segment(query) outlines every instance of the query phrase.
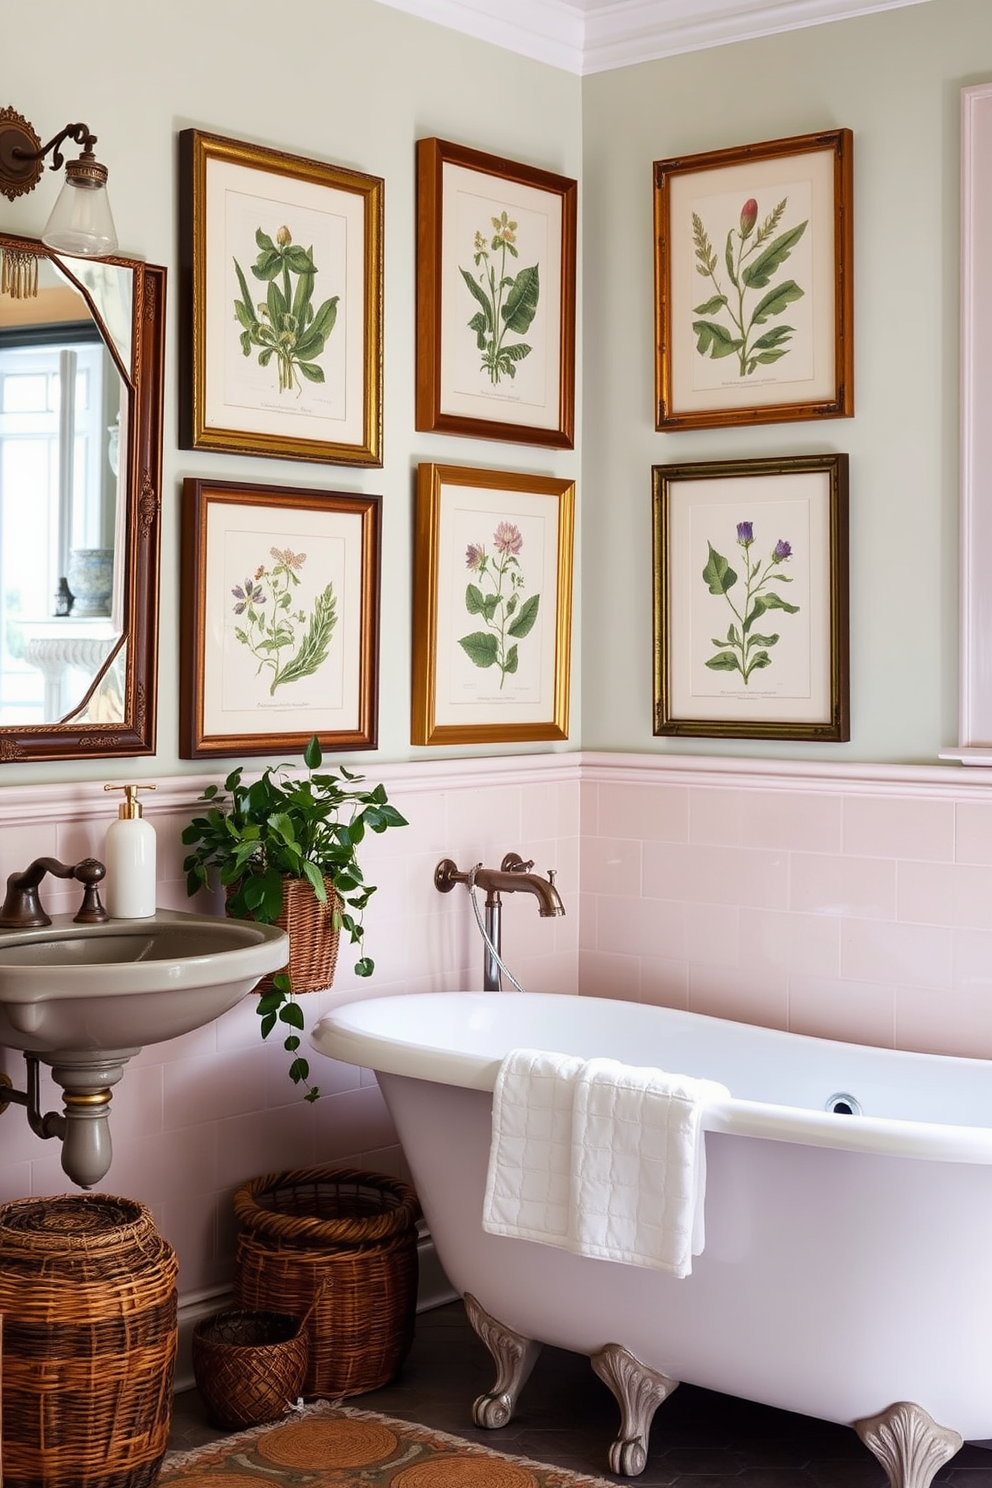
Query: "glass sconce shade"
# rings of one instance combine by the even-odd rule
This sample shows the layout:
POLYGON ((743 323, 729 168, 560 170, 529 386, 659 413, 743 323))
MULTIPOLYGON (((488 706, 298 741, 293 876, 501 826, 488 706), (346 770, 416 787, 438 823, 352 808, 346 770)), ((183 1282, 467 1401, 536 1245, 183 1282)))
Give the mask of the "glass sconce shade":
POLYGON ((118 241, 105 184, 86 175, 72 174, 70 161, 62 188, 42 235, 42 241, 53 250, 77 257, 100 257, 112 254, 117 250, 118 241))

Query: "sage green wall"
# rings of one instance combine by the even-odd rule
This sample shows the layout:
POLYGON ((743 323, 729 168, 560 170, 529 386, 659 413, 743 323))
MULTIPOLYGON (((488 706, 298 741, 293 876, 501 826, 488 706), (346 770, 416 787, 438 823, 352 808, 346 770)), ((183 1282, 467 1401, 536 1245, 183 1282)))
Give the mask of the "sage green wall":
POLYGON ((928 761, 957 741, 957 598, 959 89, 992 77, 992 7, 987 0, 934 1, 590 76, 583 83, 584 319, 583 611, 583 748, 859 760, 928 761), (653 160, 844 126, 854 130, 855 418, 663 434, 654 431, 652 201, 653 160), (652 738, 651 465, 665 462, 848 451, 851 482, 851 743, 826 745, 652 738))
MULTIPOLYGON (((252 0, 92 1, 84 24, 58 0, 33 0, 29 37, 7 72, 8 100, 47 138, 69 119, 87 119, 107 163, 121 246, 170 267, 164 479, 159 741, 156 759, 117 762, 114 777, 147 779, 200 769, 177 753, 179 485, 187 474, 383 494, 382 635, 378 758, 426 758, 409 745, 412 477, 419 460, 435 460, 578 478, 578 549, 571 736, 564 748, 924 762, 957 740, 958 189, 960 88, 992 77, 992 7, 987 0, 942 0, 579 78, 367 0, 324 0, 301 17, 252 0), (385 467, 372 471, 181 451, 176 446, 178 313, 176 136, 189 125, 320 158, 385 177, 385 467), (855 419, 664 435, 653 431, 652 160, 838 126, 855 131, 855 419), (851 456, 852 742, 842 746, 652 738, 650 467, 659 462, 825 451, 851 456), (581 179, 578 443, 574 453, 420 434, 413 431, 415 270, 414 141, 432 133, 581 179)), ((58 189, 48 174, 33 196, 0 206, 0 222, 14 232, 39 233, 58 189)), ((2 783, 104 777, 107 767, 87 761, 65 766, 3 766, 2 783)), ((0 0, 0 32, 21 35, 22 5, 0 0)))
MULTIPOLYGON (((581 79, 368 0, 326 0, 301 8, 244 0, 101 0, 75 11, 62 0, 33 0, 29 21, 19 0, 0 0, 4 96, 47 140, 69 120, 84 119, 100 139, 96 153, 110 169, 110 192, 122 251, 169 267, 165 429, 158 753, 154 760, 78 763, 44 766, 3 765, 0 784, 72 779, 148 779, 204 769, 177 759, 179 491, 184 475, 383 494, 383 526, 379 751, 356 756, 360 767, 377 757, 399 760, 428 754, 409 745, 413 475, 420 460, 578 477, 580 453, 415 433, 415 141, 432 134, 578 178, 581 172, 581 79), (372 470, 179 450, 176 441, 179 313, 177 135, 191 126, 382 176, 385 181, 384 467, 372 470)), ((11 204, 0 198, 0 224, 12 232, 39 235, 57 194, 58 177, 48 172, 34 194, 11 204)), ((573 736, 566 748, 579 744, 578 671, 573 686, 573 736)))

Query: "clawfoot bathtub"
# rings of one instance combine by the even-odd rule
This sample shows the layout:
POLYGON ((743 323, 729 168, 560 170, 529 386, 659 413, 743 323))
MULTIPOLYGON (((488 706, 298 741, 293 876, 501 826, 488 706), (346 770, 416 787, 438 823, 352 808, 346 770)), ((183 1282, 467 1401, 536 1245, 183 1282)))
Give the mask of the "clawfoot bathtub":
POLYGON ((609 1452, 612 1471, 633 1476, 644 1469, 653 1412, 680 1381, 854 1426, 897 1488, 924 1488, 965 1439, 992 1438, 992 1086, 992 1067, 981 1061, 896 1052, 788 1034, 662 1008, 585 997, 506 993, 443 993, 367 999, 340 1007, 321 1018, 311 1036, 316 1050, 375 1071, 395 1123, 443 1266, 498 1367, 495 1386, 474 1405, 477 1424, 496 1427, 509 1420, 541 1342, 586 1354, 619 1401, 622 1426, 609 1452), (685 1279, 483 1232, 481 1217, 491 1133, 492 1090, 501 1059, 515 1046, 610 1058, 723 1082, 732 1099, 706 1110, 706 1245, 685 1279))

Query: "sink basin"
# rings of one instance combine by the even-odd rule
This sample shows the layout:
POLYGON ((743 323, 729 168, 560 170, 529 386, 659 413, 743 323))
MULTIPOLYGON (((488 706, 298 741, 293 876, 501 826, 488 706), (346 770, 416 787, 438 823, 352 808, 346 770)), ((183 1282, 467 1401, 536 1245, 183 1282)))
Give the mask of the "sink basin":
POLYGON ((53 1055, 116 1051, 131 1054, 146 1044, 170 1039, 212 1021, 247 995, 263 975, 287 965, 289 940, 283 929, 253 922, 161 909, 145 920, 113 920, 97 925, 77 925, 70 914, 55 916, 47 927, 0 932, 0 1044, 53 1061, 53 1055))

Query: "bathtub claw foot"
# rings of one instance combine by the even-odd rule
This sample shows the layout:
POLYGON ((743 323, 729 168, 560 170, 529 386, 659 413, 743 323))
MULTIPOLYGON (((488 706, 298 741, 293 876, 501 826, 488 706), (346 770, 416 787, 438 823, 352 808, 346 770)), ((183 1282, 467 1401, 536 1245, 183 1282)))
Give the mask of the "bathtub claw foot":
POLYGON ((541 1344, 526 1338, 505 1326, 486 1312, 473 1295, 465 1293, 463 1299, 469 1321, 474 1331, 489 1351, 497 1367, 497 1378, 491 1390, 477 1398, 473 1405, 472 1414, 474 1424, 482 1428, 493 1429, 504 1426, 511 1420, 519 1395, 531 1372, 541 1349, 541 1344))
POLYGON ((910 1402, 898 1402, 877 1416, 856 1421, 854 1428, 861 1440, 881 1463, 887 1474, 891 1488, 928 1488, 939 1468, 961 1448, 963 1439, 956 1431, 938 1425, 922 1407, 910 1402))
POLYGON ((656 1410, 677 1387, 679 1382, 649 1368, 621 1345, 609 1344, 590 1358, 593 1370, 612 1392, 621 1409, 620 1434, 611 1445, 609 1455, 610 1470, 618 1476, 636 1476, 643 1472, 647 1461, 647 1445, 651 1423, 656 1410))

